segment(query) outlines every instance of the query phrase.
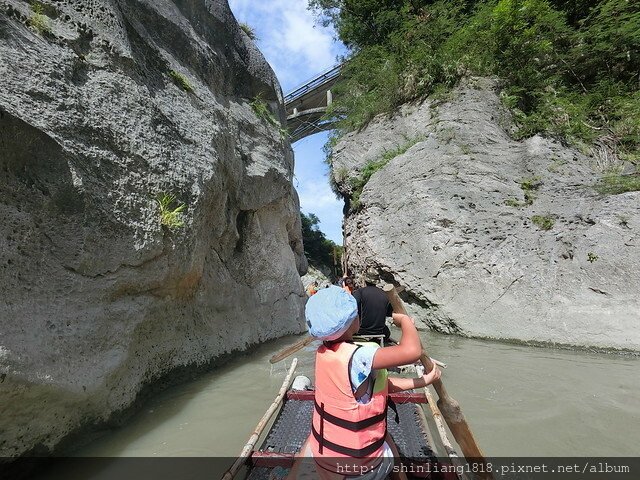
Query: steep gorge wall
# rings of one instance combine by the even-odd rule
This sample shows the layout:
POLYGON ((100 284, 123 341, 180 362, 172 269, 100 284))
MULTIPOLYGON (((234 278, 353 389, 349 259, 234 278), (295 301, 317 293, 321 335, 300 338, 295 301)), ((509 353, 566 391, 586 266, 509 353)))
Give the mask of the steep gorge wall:
POLYGON ((449 100, 404 106, 392 117, 378 117, 362 130, 345 135, 333 151, 332 175, 342 193, 353 198, 354 186, 368 163, 380 161, 387 152, 405 150, 372 175, 359 196, 359 208, 352 208, 344 223, 349 267, 359 274, 371 269, 381 280, 405 287, 402 295, 414 315, 435 330, 473 336, 610 348, 640 350, 640 191, 604 196, 593 188, 601 173, 594 167, 594 160, 553 140, 538 136, 522 141, 515 141, 508 135, 515 125, 499 100, 497 82, 487 79, 472 79, 454 91, 449 100), (553 223, 550 229, 542 228, 544 218, 553 223))
POLYGON ((0 322, 0 451, 2 457, 48 452, 67 436, 82 427, 91 428, 131 405, 141 388, 177 368, 208 363, 221 356, 271 338, 301 331, 304 293, 299 276, 306 271, 297 196, 292 186, 293 158, 290 146, 270 123, 257 117, 249 103, 258 95, 268 102, 277 117, 283 118, 282 95, 276 78, 257 48, 239 28, 225 0, 44 1, 40 12, 21 0, 1 0, 0 5, 0 322), (162 225, 156 198, 163 193, 174 195, 186 205, 183 227, 172 229, 162 225))

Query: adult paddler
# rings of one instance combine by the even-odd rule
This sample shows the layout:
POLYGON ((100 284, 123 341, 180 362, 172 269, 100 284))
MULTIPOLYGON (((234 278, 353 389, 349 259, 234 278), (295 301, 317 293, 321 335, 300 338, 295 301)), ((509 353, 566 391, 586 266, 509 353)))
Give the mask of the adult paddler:
POLYGON ((391 305, 385 292, 376 286, 377 277, 375 271, 368 269, 364 276, 365 286, 354 291, 353 295, 357 302, 360 321, 360 329, 357 334, 361 336, 372 335, 384 335, 385 344, 389 342, 390 331, 386 323, 386 318, 393 316, 393 310, 391 305))

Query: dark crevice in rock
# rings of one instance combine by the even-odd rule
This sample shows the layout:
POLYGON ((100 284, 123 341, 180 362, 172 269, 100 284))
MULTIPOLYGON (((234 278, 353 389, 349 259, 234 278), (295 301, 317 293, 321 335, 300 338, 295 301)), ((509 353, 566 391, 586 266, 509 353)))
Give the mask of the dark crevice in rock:
POLYGON ((245 243, 248 239, 254 212, 250 210, 241 210, 236 217, 236 228, 238 239, 235 246, 235 250, 237 253, 241 253, 245 247, 245 243))
POLYGON ((507 292, 511 289, 511 287, 521 279, 525 276, 523 274, 511 281, 509 285, 504 289, 502 293, 485 308, 482 313, 483 313, 492 306, 505 296, 507 292))
POLYGON ((591 290, 596 293, 607 296, 612 296, 607 292, 594 287, 587 287, 591 290))
POLYGON ((426 299, 421 298, 409 289, 406 289, 399 294, 401 299, 410 306, 419 308, 425 313, 420 318, 431 328, 436 331, 449 334, 461 334, 462 331, 455 321, 443 314, 439 306, 426 299))

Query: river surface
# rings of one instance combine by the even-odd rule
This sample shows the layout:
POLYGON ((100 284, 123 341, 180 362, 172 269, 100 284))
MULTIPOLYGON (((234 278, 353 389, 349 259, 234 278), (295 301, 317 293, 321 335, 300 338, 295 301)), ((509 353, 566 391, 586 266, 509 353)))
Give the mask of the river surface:
MULTIPOLYGON (((443 380, 450 394, 459 401, 480 446, 487 456, 640 456, 640 358, 633 356, 540 348, 441 335, 428 332, 421 335, 430 355, 449 364, 443 372, 443 380)), ((236 456, 242 448, 258 422, 277 394, 292 359, 288 359, 272 366, 267 361, 273 354, 302 337, 288 337, 256 348, 250 355, 240 357, 192 382, 173 387, 155 396, 126 426, 110 432, 75 454, 81 456, 172 456, 236 456)), ((315 344, 311 345, 294 355, 299 361, 297 372, 311 376, 315 344)))

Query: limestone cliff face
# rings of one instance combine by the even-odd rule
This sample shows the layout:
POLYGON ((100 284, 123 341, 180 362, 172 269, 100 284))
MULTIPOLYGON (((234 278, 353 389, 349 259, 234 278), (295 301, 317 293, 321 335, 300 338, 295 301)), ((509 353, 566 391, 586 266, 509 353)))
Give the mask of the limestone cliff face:
POLYGON ((258 95, 268 103, 276 117, 283 117, 281 88, 266 61, 238 26, 225 1, 201 0, 80 0, 42 1, 44 7, 35 12, 26 1, 0 1, 0 351, 0 457, 47 452, 77 428, 100 423, 131 404, 142 387, 178 367, 206 364, 216 357, 280 335, 301 331, 304 293, 299 276, 307 270, 302 248, 298 200, 292 185, 293 158, 290 146, 269 122, 257 117, 249 103, 258 95), (168 193, 185 205, 183 226, 172 229, 162 225, 156 197, 168 193))
POLYGON ((640 350, 640 191, 603 197, 592 187, 599 176, 592 159, 553 140, 537 136, 524 141, 513 141, 507 132, 514 126, 496 94, 496 83, 486 79, 475 79, 455 91, 449 101, 406 106, 391 118, 378 117, 360 132, 347 134, 335 149, 332 172, 343 194, 353 195, 353 179, 358 178, 366 164, 401 146, 410 147, 371 176, 360 196, 360 210, 349 213, 344 224, 349 265, 356 273, 375 268, 381 279, 406 288, 402 295, 416 317, 437 330, 475 336, 640 350))

